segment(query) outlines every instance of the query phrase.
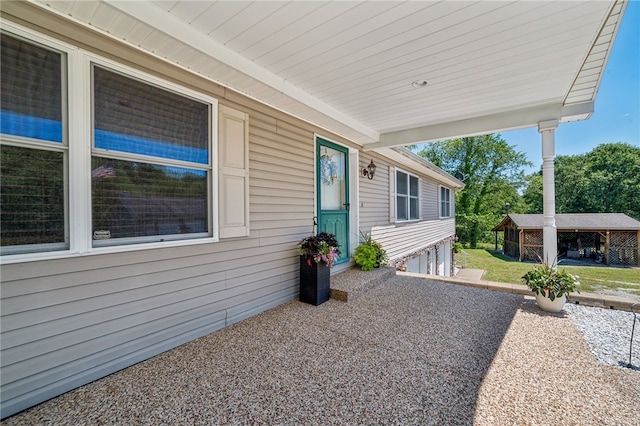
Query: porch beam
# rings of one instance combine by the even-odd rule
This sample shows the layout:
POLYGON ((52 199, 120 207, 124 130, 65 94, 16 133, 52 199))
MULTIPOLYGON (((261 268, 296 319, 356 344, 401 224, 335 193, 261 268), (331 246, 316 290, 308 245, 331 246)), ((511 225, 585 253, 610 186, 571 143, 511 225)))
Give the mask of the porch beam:
POLYGON ((541 134, 542 140, 542 156, 543 162, 542 166, 543 178, 543 262, 550 266, 555 266, 557 261, 557 231, 555 217, 555 187, 554 170, 555 148, 555 131, 558 125, 558 120, 549 120, 538 123, 538 130, 541 134))
POLYGON ((551 104, 514 110, 456 121, 436 124, 404 130, 384 133, 381 134, 379 143, 365 144, 364 150, 386 147, 399 146, 429 142, 446 139, 486 134, 503 131, 537 126, 541 122, 552 117, 558 117, 559 122, 575 121, 588 119, 594 111, 594 102, 590 101, 582 103, 568 105, 558 104, 551 104))

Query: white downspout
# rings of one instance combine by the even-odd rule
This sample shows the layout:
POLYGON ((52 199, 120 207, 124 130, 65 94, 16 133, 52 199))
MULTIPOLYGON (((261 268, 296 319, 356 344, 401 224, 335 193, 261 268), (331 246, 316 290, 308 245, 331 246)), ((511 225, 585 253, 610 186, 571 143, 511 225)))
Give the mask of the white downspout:
POLYGON ((555 148, 555 130, 558 125, 558 120, 551 120, 538 123, 538 129, 542 136, 542 156, 543 162, 542 166, 543 176, 543 214, 544 218, 543 227, 543 262, 550 266, 555 266, 557 262, 557 231, 555 217, 555 189, 554 170, 555 148))

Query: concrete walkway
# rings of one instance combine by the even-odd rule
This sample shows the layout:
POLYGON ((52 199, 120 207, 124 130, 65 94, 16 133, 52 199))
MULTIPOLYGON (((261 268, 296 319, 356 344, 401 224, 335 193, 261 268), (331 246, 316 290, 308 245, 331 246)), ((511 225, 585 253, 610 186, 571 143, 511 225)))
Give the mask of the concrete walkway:
MULTIPOLYGON (((484 271, 475 269, 462 268, 456 277, 447 277, 401 272, 397 272, 398 275, 410 276, 469 287, 479 288, 523 295, 530 296, 534 295, 526 285, 497 282, 485 281, 481 279, 484 271)), ((640 303, 640 297, 625 297, 595 293, 579 292, 569 294, 569 302, 582 305, 612 309, 622 310, 631 312, 634 304, 640 303)), ((635 312, 640 312, 640 305, 635 307, 635 312)))
POLYGON ((296 301, 292 301, 65 394, 3 421, 3 425, 53 424, 58 425, 182 425, 388 425, 501 425, 524 424, 601 425, 640 424, 640 373, 599 364, 568 316, 542 313, 532 300, 517 294, 492 291, 397 275, 347 303, 333 299, 317 307, 296 301), (548 330, 554 330, 554 339, 548 339, 548 330))
POLYGON ((465 268, 461 268, 458 272, 456 276, 461 279, 478 281, 481 280, 485 272, 484 270, 465 268))

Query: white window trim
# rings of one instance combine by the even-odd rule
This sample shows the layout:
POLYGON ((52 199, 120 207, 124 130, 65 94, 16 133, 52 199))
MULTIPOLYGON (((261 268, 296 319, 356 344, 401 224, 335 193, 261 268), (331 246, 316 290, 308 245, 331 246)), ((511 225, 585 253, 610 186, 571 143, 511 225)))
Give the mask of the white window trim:
POLYGON ((0 264, 6 264, 72 257, 82 255, 113 253, 211 243, 219 241, 218 205, 218 99, 173 83, 109 59, 99 56, 1 18, 0 23, 4 32, 64 53, 67 58, 66 66, 62 66, 63 78, 63 89, 66 89, 67 109, 63 108, 63 145, 68 151, 68 163, 65 173, 68 177, 65 183, 67 193, 66 220, 66 231, 69 235, 69 249, 16 254, 7 254, 0 257, 0 264), (92 247, 91 190, 90 172, 93 150, 91 94, 91 62, 140 80, 211 105, 210 118, 210 150, 209 237, 101 247, 92 247))
POLYGON ((417 175, 409 172, 405 170, 398 168, 394 168, 394 176, 395 186, 394 190, 395 218, 395 222, 398 223, 417 222, 421 220, 422 216, 421 196, 422 184, 421 178, 417 175), (397 172, 405 173, 408 177, 407 188, 408 193, 406 194, 408 203, 407 206, 407 213, 410 217, 410 202, 411 198, 417 198, 418 210, 418 218, 399 219, 397 213, 398 212, 397 199, 398 195, 397 190, 397 172), (410 177, 415 177, 418 181, 418 196, 410 196, 410 177))
MULTIPOLYGON (((208 213, 209 231, 210 237, 197 237, 180 240, 170 240, 162 242, 136 243, 130 244, 136 247, 153 248, 171 246, 178 241, 203 240, 207 242, 219 242, 218 209, 218 164, 217 160, 218 146, 218 100, 208 96, 116 62, 88 52, 81 51, 82 59, 81 61, 85 68, 83 73, 80 86, 89 89, 85 101, 91 105, 92 92, 93 88, 91 84, 91 67, 94 63, 107 69, 178 94, 211 105, 209 120, 210 143, 209 150, 209 164, 201 169, 210 170, 209 192, 210 202, 208 213)), ((109 151, 94 148, 91 125, 93 112, 91 108, 84 108, 84 117, 85 125, 89 133, 89 154, 83 163, 86 167, 82 175, 87 187, 89 197, 84 204, 91 206, 91 183, 90 179, 91 171, 91 157, 95 154, 101 154, 109 151)), ((83 240, 89 242, 88 252, 119 252, 123 246, 128 246, 127 239, 122 239, 122 244, 117 244, 91 247, 91 230, 92 224, 90 216, 85 230, 89 233, 83 240)), ((131 159, 137 158, 141 159, 145 156, 132 154, 128 155, 120 155, 114 153, 113 157, 131 159)), ((179 165, 177 161, 167 161, 153 157, 153 161, 161 163, 179 165)), ((142 241, 139 237, 131 241, 142 241)))
POLYGON ((438 188, 438 217, 441 219, 447 219, 452 217, 452 192, 451 188, 448 187, 443 185, 439 185, 438 188), (449 194, 449 215, 447 216, 442 216, 442 202, 443 204, 442 195, 442 190, 443 188, 447 190, 449 194))

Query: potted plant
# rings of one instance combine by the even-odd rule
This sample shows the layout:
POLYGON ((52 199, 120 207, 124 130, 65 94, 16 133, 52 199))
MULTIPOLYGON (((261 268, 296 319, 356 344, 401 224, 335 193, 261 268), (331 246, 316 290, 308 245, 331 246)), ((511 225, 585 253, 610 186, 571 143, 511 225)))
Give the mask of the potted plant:
POLYGON ((329 299, 330 289, 330 268, 337 259, 340 253, 339 244, 334 235, 322 231, 321 233, 304 238, 299 242, 297 247, 300 255, 300 301, 318 306, 329 299))
POLYGON ((540 308, 545 311, 552 312, 559 312, 562 310, 570 292, 578 291, 577 286, 579 285, 578 276, 570 274, 564 270, 559 270, 553 265, 542 263, 526 273, 522 278, 524 282, 536 295, 536 300, 540 308))
POLYGON ((370 271, 386 264, 387 260, 386 251, 383 249, 381 244, 373 240, 371 236, 363 233, 361 236, 361 244, 355 249, 354 256, 355 263, 364 271, 370 271))

